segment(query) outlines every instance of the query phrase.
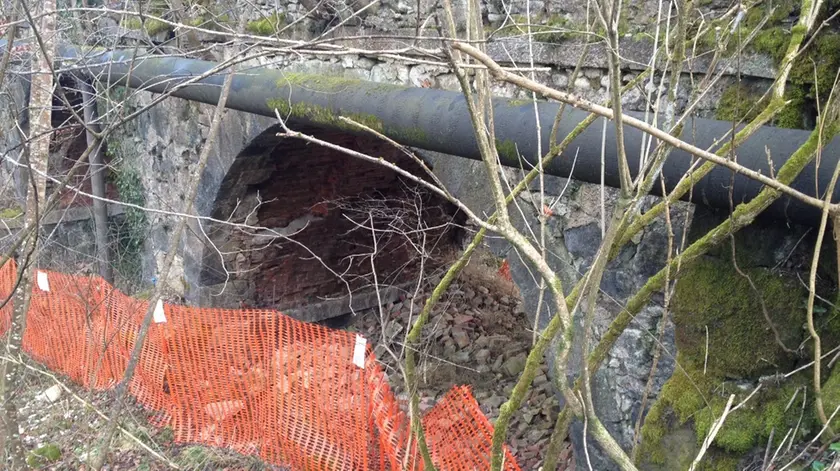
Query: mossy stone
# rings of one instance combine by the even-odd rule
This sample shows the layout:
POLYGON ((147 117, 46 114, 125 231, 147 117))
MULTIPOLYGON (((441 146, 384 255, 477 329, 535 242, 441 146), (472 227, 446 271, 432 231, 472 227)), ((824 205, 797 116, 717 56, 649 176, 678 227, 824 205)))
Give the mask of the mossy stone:
POLYGON ((793 129, 801 129, 806 127, 805 118, 806 92, 805 88, 801 85, 793 84, 787 84, 785 92, 785 98, 788 102, 775 118, 773 123, 778 127, 793 129))
POLYGON ((246 28, 247 31, 258 35, 267 36, 275 34, 281 28, 286 25, 286 16, 283 12, 278 14, 274 14, 268 17, 253 21, 247 23, 246 28))
MULTIPOLYGON (((672 301, 678 353, 677 361, 680 366, 666 383, 647 415, 641 431, 642 437, 638 458, 641 469, 687 469, 732 394, 737 405, 753 388, 742 389, 742 379, 757 381, 761 376, 791 369, 798 357, 779 345, 765 318, 760 299, 786 345, 795 348, 803 341, 806 292, 796 278, 768 268, 765 259, 742 258, 742 254, 756 250, 771 251, 766 238, 753 244, 736 238, 736 252, 742 274, 734 268, 730 247, 723 246, 695 262, 681 272, 672 301), (706 332, 708 326, 708 353, 706 332)), ((806 372, 777 384, 770 381, 748 403, 729 415, 699 468, 712 471, 737 470, 745 454, 764 445, 775 429, 774 441, 778 442, 787 430, 798 422, 802 404, 788 407, 794 394, 803 399, 801 389, 807 387, 809 378, 806 372)), ((800 423, 798 438, 812 432, 812 417, 800 423)))
POLYGON ((502 141, 497 139, 496 142, 496 147, 497 153, 500 157, 508 159, 519 159, 519 154, 515 142, 510 140, 506 140, 502 141))
POLYGON ((736 84, 727 88, 721 96, 715 113, 717 119, 726 121, 743 122, 748 122, 753 120, 763 109, 767 105, 761 100, 762 94, 754 91, 745 85, 741 84, 736 84))
POLYGON ((796 327, 805 321, 804 290, 795 279, 785 277, 766 268, 745 268, 741 270, 752 280, 756 290, 752 288, 748 279, 737 272, 730 261, 705 257, 683 272, 677 284, 674 301, 674 310, 678 350, 694 364, 702 366, 708 354, 708 369, 712 375, 727 378, 756 377, 762 373, 779 371, 791 367, 796 358, 784 350, 776 341, 774 333, 764 316, 761 299, 772 322, 776 326, 785 345, 799 345, 804 331, 796 327), (708 329, 708 353, 706 349, 706 329, 708 329))
POLYGON ((142 21, 138 18, 130 18, 124 21, 124 27, 128 29, 139 30, 144 29, 149 36, 154 36, 161 33, 173 31, 174 30, 174 26, 156 19, 148 18, 142 21))
POLYGON ((30 452, 27 457, 26 462, 29 467, 39 468, 58 461, 61 457, 61 450, 57 445, 49 443, 51 444, 46 444, 30 452))
POLYGON ((507 23, 503 27, 496 29, 490 29, 494 36, 500 38, 507 37, 526 36, 529 27, 535 41, 546 43, 560 43, 565 40, 585 36, 577 31, 585 31, 585 25, 579 25, 574 23, 561 15, 532 15, 529 22, 528 18, 523 15, 512 15, 507 23))
MULTIPOLYGON (((660 465, 682 463, 686 460, 689 465, 699 448, 696 442, 693 423, 694 415, 706 406, 704 395, 707 390, 712 389, 714 385, 708 382, 706 376, 692 374, 678 368, 663 387, 656 402, 652 406, 646 417, 641 431, 642 437, 639 455, 643 464, 660 465), (692 431, 690 444, 685 441, 685 430, 692 431)), ((681 365, 684 359, 682 354, 678 354, 677 363, 681 365)), ((679 469, 687 469, 688 466, 680 466, 679 469)), ((659 469, 656 465, 651 469, 659 469)))
MULTIPOLYGON (((777 66, 781 65, 792 39, 803 39, 800 48, 804 47, 806 43, 812 43, 805 49, 800 51, 793 63, 788 79, 785 98, 792 101, 773 121, 776 126, 788 128, 809 128, 813 126, 809 115, 811 108, 804 105, 817 103, 824 104, 833 83, 836 71, 840 65, 840 33, 825 29, 813 38, 805 38, 805 31, 797 22, 802 3, 791 0, 780 0, 756 4, 749 9, 745 20, 739 29, 741 37, 745 37, 766 19, 763 27, 746 47, 748 51, 766 55, 772 58, 777 66)), ((819 24, 840 7, 840 1, 828 1, 817 17, 815 24, 819 24)), ((729 44, 733 52, 737 42, 733 41, 729 44)))
MULTIPOLYGON (((741 402, 752 390, 742 390, 730 382, 703 374, 702 368, 676 371, 670 380, 665 384, 659 397, 652 407, 642 428, 642 441, 638 460, 644 470, 667 469, 660 466, 667 465, 672 469, 687 469, 709 432, 713 423, 721 416, 730 394, 735 394, 734 404, 741 402), (688 443, 687 431, 691 431, 692 444, 688 443)), ((737 470, 740 459, 747 453, 766 444, 770 435, 774 432, 774 446, 781 441, 783 434, 778 433, 794 428, 798 424, 798 438, 807 436, 814 430, 812 417, 804 417, 800 422, 801 400, 806 396, 800 390, 808 384, 810 376, 806 373, 792 377, 779 386, 769 382, 743 406, 730 414, 715 438, 701 469, 716 470, 737 470), (794 397, 799 398, 792 403, 794 397)))
MULTIPOLYGON (((833 368, 830 373, 828 379, 822 386, 822 393, 823 405, 826 415, 829 416, 840 406, 840 368, 833 368)), ((835 416, 835 418, 832 422, 832 426, 835 431, 840 425, 840 417, 835 416)))
POLYGON ((0 219, 13 219, 18 217, 24 213, 20 208, 15 208, 5 208, 0 210, 0 219))

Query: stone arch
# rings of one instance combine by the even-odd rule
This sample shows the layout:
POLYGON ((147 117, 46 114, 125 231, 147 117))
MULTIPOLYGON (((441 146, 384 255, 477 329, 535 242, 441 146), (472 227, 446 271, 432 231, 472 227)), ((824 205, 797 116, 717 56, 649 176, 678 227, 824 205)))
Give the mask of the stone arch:
MULTIPOLYGON (((266 307, 280 309, 305 320, 316 321, 347 313, 354 309, 364 309, 377 303, 370 255, 376 234, 376 282, 380 287, 379 296, 394 299, 408 282, 416 282, 419 258, 417 233, 403 234, 421 221, 425 226, 426 248, 433 261, 454 248, 462 218, 451 204, 418 184, 381 165, 360 160, 341 152, 297 139, 276 137, 281 128, 276 125, 267 128, 254 137, 230 163, 205 214, 217 219, 266 228, 257 232, 219 223, 204 224, 200 232, 206 236, 200 259, 200 269, 194 275, 201 304, 228 307, 266 307), (271 231, 289 236, 293 241, 273 236, 271 231)), ((299 131, 329 142, 387 160, 416 175, 424 175, 420 165, 392 146, 376 138, 312 127, 299 127, 299 131)))

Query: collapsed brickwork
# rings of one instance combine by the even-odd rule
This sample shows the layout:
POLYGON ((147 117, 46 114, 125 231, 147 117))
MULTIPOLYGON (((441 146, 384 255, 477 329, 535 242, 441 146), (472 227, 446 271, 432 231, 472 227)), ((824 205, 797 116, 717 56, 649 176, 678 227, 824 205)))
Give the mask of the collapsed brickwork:
MULTIPOLYGON (((261 164, 247 154, 234 164, 215 204, 214 218, 262 228, 257 232, 239 230, 218 223, 207 229, 209 240, 225 255, 220 260, 214 253, 206 257, 201 277, 203 286, 219 286, 226 282, 236 284, 247 293, 241 303, 284 310, 306 308, 306 319, 319 320, 336 314, 334 310, 325 308, 323 302, 332 300, 337 310, 350 310, 350 293, 356 298, 352 308, 369 307, 362 299, 378 287, 394 289, 416 280, 420 262, 433 266, 454 250, 463 215, 458 215, 453 205, 408 177, 380 164, 351 158, 337 150, 304 143, 294 139, 277 140, 271 150, 261 154, 261 164)), ((313 129, 307 131, 330 143, 383 159, 418 177, 425 177, 425 170, 400 150, 379 139, 313 129)), ((269 129, 265 134, 276 134, 277 129, 269 129)))

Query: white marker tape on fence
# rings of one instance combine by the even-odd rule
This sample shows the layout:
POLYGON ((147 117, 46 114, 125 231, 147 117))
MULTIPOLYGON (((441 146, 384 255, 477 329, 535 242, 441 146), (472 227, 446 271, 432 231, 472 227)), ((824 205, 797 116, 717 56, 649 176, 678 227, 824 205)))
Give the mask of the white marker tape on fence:
POLYGON ((40 290, 47 292, 50 292, 49 282, 47 273, 42 271, 37 271, 37 284, 40 290))
POLYGON ((356 338, 353 356, 353 363, 357 366, 361 368, 365 368, 365 360, 366 340, 364 337, 357 335, 356 338))
POLYGON ((165 323, 167 320, 164 312, 163 303, 159 298, 155 307, 153 314, 153 319, 155 323, 165 323))

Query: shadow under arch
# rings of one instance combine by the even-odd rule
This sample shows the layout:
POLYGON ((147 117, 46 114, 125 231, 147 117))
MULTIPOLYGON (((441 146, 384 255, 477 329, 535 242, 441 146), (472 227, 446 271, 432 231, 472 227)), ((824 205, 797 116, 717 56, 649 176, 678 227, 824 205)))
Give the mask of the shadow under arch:
MULTIPOLYGON (((237 155, 220 184, 210 214, 213 218, 260 228, 256 230, 220 223, 204 224, 205 240, 198 282, 202 304, 223 307, 254 307, 278 309, 303 320, 319 321, 395 299, 409 285, 414 286, 420 273, 421 254, 426 257, 422 268, 427 277, 438 261, 456 250, 458 231, 464 219, 454 206, 427 189, 384 166, 354 158, 345 153, 297 139, 276 136, 282 130, 278 124, 265 129, 237 155)), ((416 175, 426 176, 421 166, 398 149, 374 137, 307 127, 296 127, 298 131, 341 146, 387 160, 416 175)))

